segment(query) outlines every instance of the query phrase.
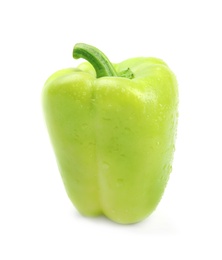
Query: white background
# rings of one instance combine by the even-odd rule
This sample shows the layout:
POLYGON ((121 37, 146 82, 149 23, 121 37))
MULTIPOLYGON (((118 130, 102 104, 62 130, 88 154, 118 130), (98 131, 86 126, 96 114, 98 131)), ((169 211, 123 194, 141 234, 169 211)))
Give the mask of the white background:
POLYGON ((222 129, 221 124, 222 102, 222 68, 221 64, 222 54, 222 14, 221 1, 211 0, 178 1, 174 0, 130 1, 74 0, 52 1, 10 0, 0 2, 0 142, 0 259, 43 259, 168 259, 222 259, 222 215, 221 211, 222 191, 222 129), (132 225, 119 225, 102 218, 84 218, 74 209, 65 192, 44 123, 41 106, 41 91, 47 77, 58 69, 77 66, 81 61, 72 60, 72 48, 76 42, 83 42, 97 46, 115 63, 130 57, 141 56, 155 56, 165 60, 178 77, 180 96, 180 107, 178 135, 172 174, 162 200, 154 213, 143 222, 132 225))

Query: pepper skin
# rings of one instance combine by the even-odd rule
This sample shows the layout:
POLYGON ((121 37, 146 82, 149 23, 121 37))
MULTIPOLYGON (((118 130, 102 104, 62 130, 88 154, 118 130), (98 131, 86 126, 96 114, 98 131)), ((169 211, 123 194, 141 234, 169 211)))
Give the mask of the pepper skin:
POLYGON ((43 89, 43 109, 48 130, 55 153, 58 165, 66 191, 71 201, 80 213, 86 216, 95 216, 103 214, 115 222, 125 224, 139 222, 151 214, 158 204, 162 196, 170 174, 174 150, 177 124, 178 98, 178 91, 176 78, 167 65, 160 59, 143 57, 129 59, 118 64, 111 64, 106 56, 93 46, 80 43, 75 45, 73 53, 74 58, 83 58, 89 61, 81 64, 76 68, 70 68, 58 71, 47 80, 43 89))

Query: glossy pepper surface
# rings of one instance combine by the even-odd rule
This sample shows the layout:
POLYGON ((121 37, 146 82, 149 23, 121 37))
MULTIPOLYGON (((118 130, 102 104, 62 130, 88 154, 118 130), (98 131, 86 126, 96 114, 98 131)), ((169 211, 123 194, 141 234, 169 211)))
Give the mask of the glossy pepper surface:
POLYGON ((118 64, 112 64, 104 54, 93 46, 80 43, 75 45, 73 53, 74 58, 83 58, 88 61, 81 64, 76 68, 70 68, 61 70, 52 75, 46 82, 42 93, 43 101, 43 109, 48 130, 55 153, 58 165, 66 191, 70 199, 80 213, 87 216, 96 216, 102 214, 116 222, 125 224, 139 222, 152 213, 161 199, 171 171, 177 125, 178 93, 177 83, 174 75, 167 65, 161 59, 141 57, 128 59, 118 64))

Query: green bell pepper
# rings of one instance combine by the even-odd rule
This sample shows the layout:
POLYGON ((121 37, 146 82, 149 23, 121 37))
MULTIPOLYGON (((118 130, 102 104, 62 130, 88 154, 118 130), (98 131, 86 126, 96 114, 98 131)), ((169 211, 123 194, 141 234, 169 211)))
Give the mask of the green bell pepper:
POLYGON ((177 83, 174 75, 167 65, 161 59, 141 57, 129 59, 118 64, 112 64, 104 54, 95 47, 81 43, 75 45, 73 52, 73 58, 83 58, 88 61, 81 64, 76 68, 70 68, 58 71, 47 80, 43 89, 43 109, 48 130, 66 191, 70 199, 80 213, 87 216, 95 216, 103 214, 113 221, 124 224, 137 222, 142 220, 154 211, 161 198, 170 175, 173 156, 177 124, 178 94, 177 83))

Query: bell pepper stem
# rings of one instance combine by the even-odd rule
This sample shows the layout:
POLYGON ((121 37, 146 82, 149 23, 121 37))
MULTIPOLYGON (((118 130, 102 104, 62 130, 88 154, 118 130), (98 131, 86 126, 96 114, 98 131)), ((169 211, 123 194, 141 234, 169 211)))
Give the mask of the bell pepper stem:
POLYGON ((87 44, 82 43, 78 43, 74 46, 73 53, 73 58, 77 59, 79 58, 83 58, 90 62, 93 66, 96 72, 97 78, 108 76, 118 76, 117 72, 116 71, 111 63, 104 53, 103 53, 95 47, 87 44))

